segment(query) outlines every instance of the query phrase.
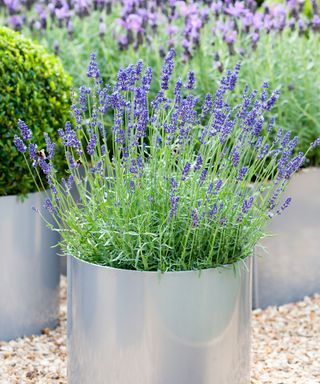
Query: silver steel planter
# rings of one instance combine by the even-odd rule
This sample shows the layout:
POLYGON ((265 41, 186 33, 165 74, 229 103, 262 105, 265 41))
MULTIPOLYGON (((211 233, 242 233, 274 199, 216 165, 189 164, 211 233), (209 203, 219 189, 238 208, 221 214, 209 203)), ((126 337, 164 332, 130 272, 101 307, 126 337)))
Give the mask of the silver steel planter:
POLYGON ((40 193, 32 193, 23 203, 15 196, 0 197, 0 331, 0 340, 8 340, 22 336, 40 333, 43 328, 55 326, 58 318, 59 294, 59 258, 50 247, 56 243, 57 237, 55 233, 48 229, 42 221, 39 214, 34 213, 30 207, 34 206, 40 207, 44 194, 40 193))
POLYGON ((254 306, 263 308, 270 305, 279 305, 300 300, 305 296, 320 292, 320 168, 309 168, 294 176, 290 183, 286 196, 291 196, 293 200, 291 205, 283 215, 274 218, 267 231, 276 235, 265 239, 262 243, 267 250, 257 249, 256 254, 263 257, 255 257, 254 264, 254 306))
POLYGON ((94 265, 69 256, 68 264, 68 384, 103 384, 107 383, 124 384, 249 384, 250 362, 251 277, 251 258, 233 267, 205 270, 201 272, 173 272, 165 273, 128 271, 94 265))

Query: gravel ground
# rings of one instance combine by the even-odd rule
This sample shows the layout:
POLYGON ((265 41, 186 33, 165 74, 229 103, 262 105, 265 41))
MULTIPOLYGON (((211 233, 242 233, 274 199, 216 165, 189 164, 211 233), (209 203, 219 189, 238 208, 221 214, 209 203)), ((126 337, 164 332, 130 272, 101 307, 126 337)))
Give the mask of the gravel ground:
MULTIPOLYGON (((320 294, 310 298, 306 297, 303 301, 293 304, 289 304, 278 308, 272 307, 263 310, 254 310, 253 315, 252 371, 251 384, 320 384, 320 294)), ((66 384, 66 282, 64 277, 61 284, 61 310, 59 327, 53 331, 45 329, 41 336, 34 336, 7 343, 0 342, 0 384, 49 384, 66 384)))

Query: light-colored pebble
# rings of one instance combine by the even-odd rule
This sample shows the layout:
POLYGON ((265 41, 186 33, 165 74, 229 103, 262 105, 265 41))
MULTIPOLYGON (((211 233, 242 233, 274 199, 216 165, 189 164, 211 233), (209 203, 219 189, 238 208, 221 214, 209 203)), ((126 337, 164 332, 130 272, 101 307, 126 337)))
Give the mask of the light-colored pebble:
MULTIPOLYGON (((301 302, 280 307, 270 307, 264 310, 258 309, 253 311, 252 322, 252 361, 251 384, 320 384, 320 294, 313 297, 307 297, 301 302)), ((62 277, 61 286, 61 300, 60 323, 56 330, 44 329, 42 335, 28 337, 8 342, 0 342, 0 384, 66 384, 66 360, 67 356, 66 341, 66 279, 62 277)))

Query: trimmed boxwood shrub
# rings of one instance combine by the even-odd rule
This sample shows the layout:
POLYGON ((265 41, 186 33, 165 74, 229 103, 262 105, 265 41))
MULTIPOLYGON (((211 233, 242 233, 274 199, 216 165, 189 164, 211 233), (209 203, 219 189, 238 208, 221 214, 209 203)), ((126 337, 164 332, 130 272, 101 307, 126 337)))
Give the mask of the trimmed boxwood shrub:
MULTIPOLYGON (((44 132, 48 133, 52 138, 57 138, 57 130, 63 126, 63 122, 67 120, 69 115, 71 79, 69 75, 65 72, 59 59, 49 53, 41 46, 34 43, 16 32, 4 27, 0 27, 0 196, 7 195, 22 195, 37 190, 23 157, 19 155, 13 144, 14 135, 18 133, 17 123, 19 119, 29 121, 34 135, 44 148, 44 132)), ((62 160, 62 156, 58 157, 58 162, 62 160)))

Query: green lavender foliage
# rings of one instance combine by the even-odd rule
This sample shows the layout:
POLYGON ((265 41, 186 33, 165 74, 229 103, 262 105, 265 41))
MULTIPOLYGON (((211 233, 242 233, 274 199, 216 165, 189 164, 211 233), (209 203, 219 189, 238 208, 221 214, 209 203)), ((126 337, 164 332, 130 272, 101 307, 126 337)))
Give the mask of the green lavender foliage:
MULTIPOLYGON (((12 142, 16 128, 18 119, 28 119, 39 145, 40 150, 44 145, 43 133, 47 131, 52 137, 57 138, 57 131, 69 114, 69 90, 71 86, 71 78, 64 70, 59 59, 50 54, 41 46, 5 27, 0 27, 0 196, 25 194, 37 190, 25 162, 18 153, 12 142)), ((62 158, 56 160, 61 165, 62 158)))

